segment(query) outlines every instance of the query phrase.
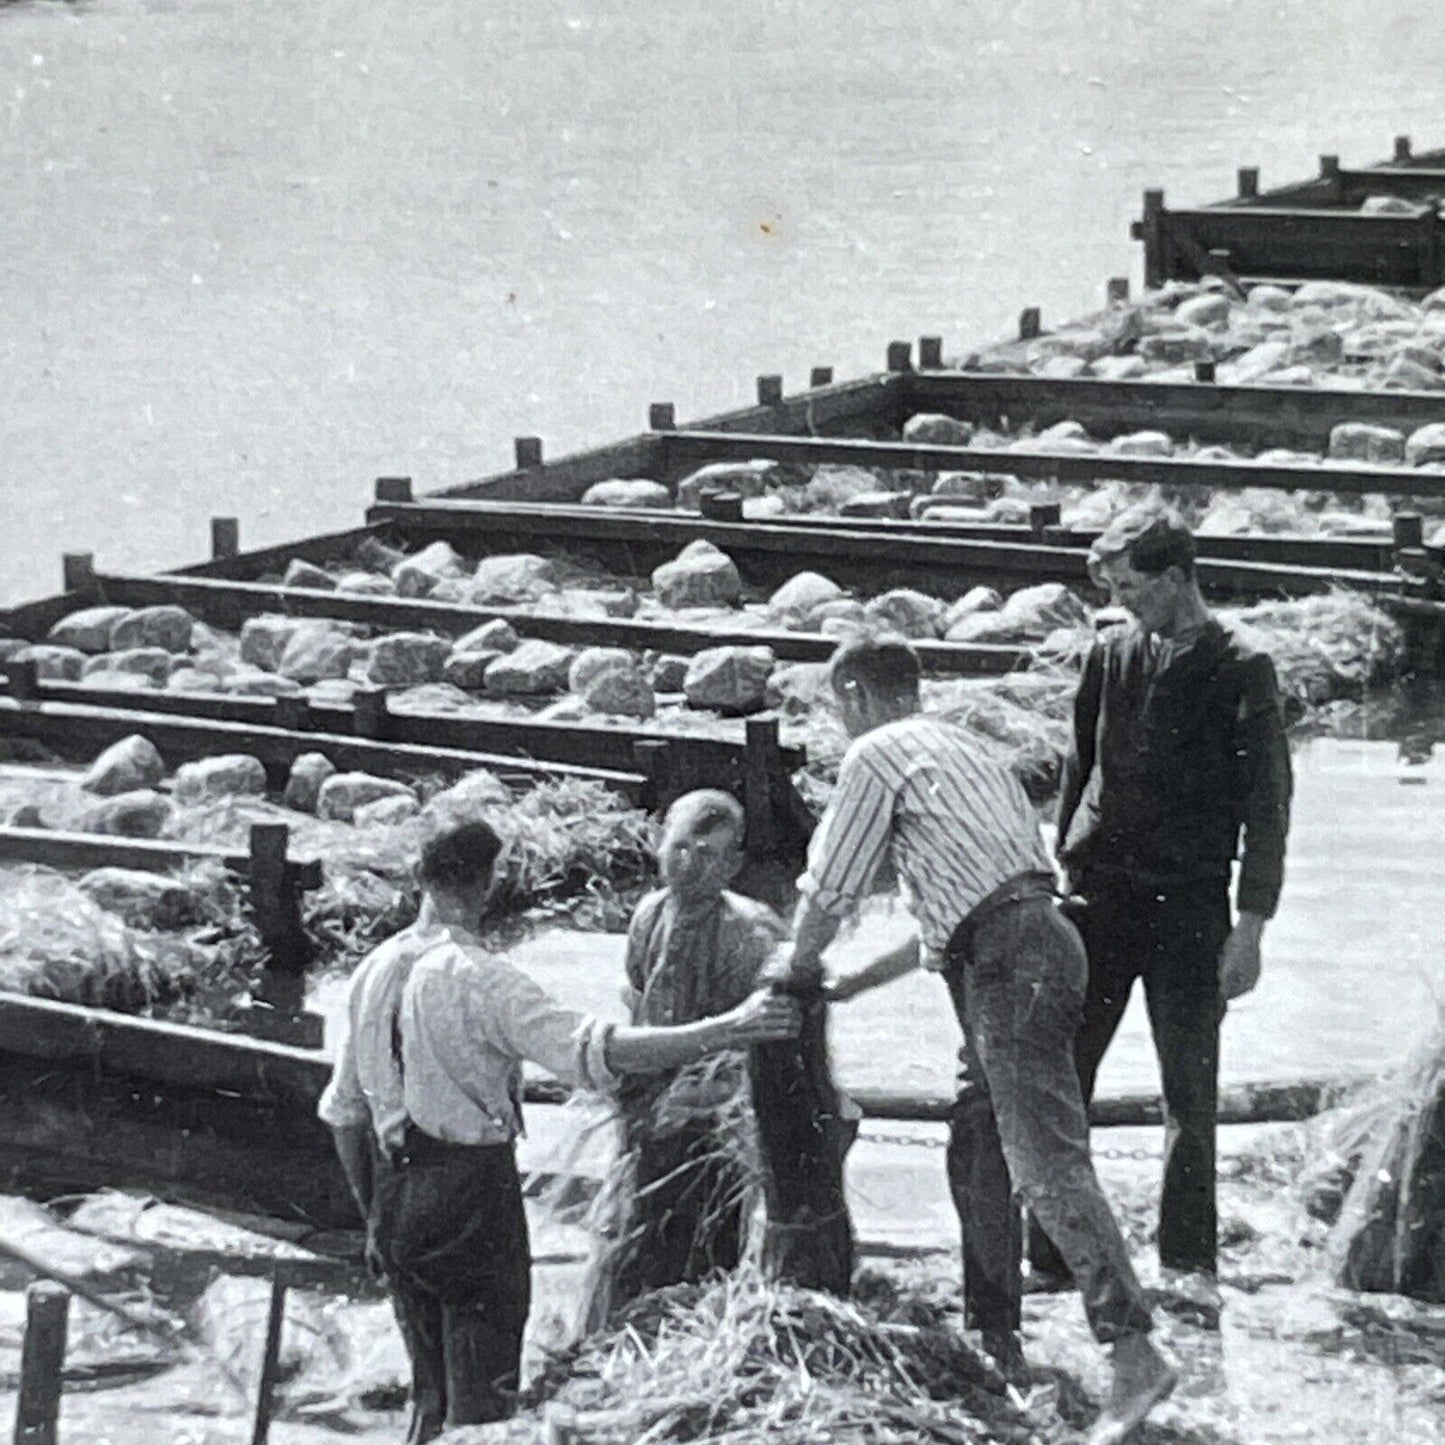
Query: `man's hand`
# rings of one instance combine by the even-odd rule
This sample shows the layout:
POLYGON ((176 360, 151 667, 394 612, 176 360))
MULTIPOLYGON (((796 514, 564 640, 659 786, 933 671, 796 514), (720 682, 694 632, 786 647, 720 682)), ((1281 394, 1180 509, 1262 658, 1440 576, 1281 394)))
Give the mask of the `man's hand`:
POLYGON ((1265 920, 1257 914, 1242 913, 1228 936, 1220 953, 1218 962, 1220 997, 1226 1002, 1245 995, 1256 986, 1261 973, 1261 941, 1265 920))
POLYGON ((801 1029, 802 1011, 796 999, 769 989, 759 989, 734 1009, 720 1016, 718 1022, 723 1026, 728 1046, 737 1047, 795 1037, 801 1029))
POLYGON ((818 958, 800 954, 792 944, 784 944, 777 948, 759 973, 757 981, 759 986, 794 995, 816 994, 822 987, 822 964, 818 958))

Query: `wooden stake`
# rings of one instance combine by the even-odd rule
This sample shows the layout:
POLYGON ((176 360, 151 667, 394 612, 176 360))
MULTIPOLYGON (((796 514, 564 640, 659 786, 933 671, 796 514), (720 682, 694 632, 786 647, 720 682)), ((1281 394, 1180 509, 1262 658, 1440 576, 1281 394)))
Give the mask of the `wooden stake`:
POLYGON ((70 1296, 66 1289, 50 1281, 39 1281, 28 1286, 26 1293, 26 1323, 22 1354, 14 1439, 15 1445, 56 1445, 70 1296))
POLYGON ((1130 295, 1130 284, 1128 276, 1110 277, 1106 284, 1106 305, 1113 306, 1127 303, 1130 295))
POLYGON ((1214 360, 1201 359, 1194 362, 1194 373, 1196 382, 1213 384, 1216 380, 1216 364, 1214 360))
POLYGON ((920 369, 940 370, 943 365, 942 351, 943 347, 942 338, 937 336, 921 336, 918 345, 918 364, 920 369))
POLYGON ((313 723, 309 699, 304 696, 280 696, 274 699, 273 710, 273 722, 275 726, 294 731, 308 731, 312 729, 313 723))
POLYGON ((1398 163, 1408 163, 1412 157, 1412 147, 1411 138, 1407 135, 1400 135, 1395 137, 1394 144, 1393 158, 1398 163))
POLYGON ((1031 503, 1029 510, 1029 522, 1031 531, 1040 536, 1048 527, 1061 525, 1061 505, 1056 502, 1031 503))
POLYGON ((94 554, 90 552, 62 554, 63 590, 67 592, 92 592, 95 587, 95 577, 94 554))
POLYGON ((672 750, 668 740, 659 738, 635 741, 632 748, 635 766, 647 780, 643 801, 650 810, 659 814, 663 813, 676 796, 672 765, 672 750))
POLYGON ((217 516, 210 519, 212 558, 216 560, 232 558, 240 553, 239 521, 236 517, 217 516))
POLYGON ((778 851, 778 831, 774 805, 774 779, 778 772, 779 723, 776 718, 747 719, 745 728, 746 744, 744 766, 746 829, 746 850, 752 857, 773 857, 778 851))
POLYGON ((1336 154, 1322 154, 1319 158, 1319 163, 1321 178, 1332 179, 1338 176, 1340 169, 1340 157, 1336 154))
POLYGON ((756 389, 757 401, 760 406, 774 406, 780 404, 783 398, 783 377, 777 374, 759 375, 756 380, 756 389))
POLYGON ((819 388, 831 385, 834 378, 834 369, 830 366, 814 366, 810 374, 810 388, 819 388))
POLYGON ((706 491, 699 497, 699 512, 707 520, 726 522, 739 522, 744 520, 743 505, 743 496, 740 492, 725 490, 706 491))
POLYGON ((652 403, 649 409, 649 429, 653 431, 671 431, 676 428, 675 409, 673 403, 652 403))
POLYGON ((20 701, 35 700, 41 696, 41 690, 37 663, 33 660, 11 660, 6 665, 8 680, 8 689, 10 696, 20 701))
POLYGON ((1143 241, 1145 249, 1145 287, 1151 290, 1159 288, 1170 277, 1170 269, 1165 251, 1163 218, 1165 194, 1162 189, 1150 189, 1143 192, 1143 218, 1136 231, 1137 238, 1143 241))
POLYGON ((1423 523, 1423 514, 1412 512, 1400 512, 1393 515, 1392 520, 1393 546, 1397 550, 1422 548, 1424 544, 1423 523))
POLYGON ((1038 338, 1042 333, 1041 309, 1037 307, 1027 307, 1020 313, 1018 327, 1019 340, 1029 340, 1038 338))
POLYGON ((526 470, 541 466, 543 461, 543 445, 541 437, 531 436, 519 436, 514 439, 515 466, 517 470, 526 470))
POLYGON ((380 687, 367 687, 356 690, 352 697, 354 727, 358 736, 376 740, 384 740, 389 730, 389 713, 387 692, 380 687))
POLYGON ((272 1280, 265 1340, 258 1386, 251 1445, 266 1445, 273 1411, 274 1391, 279 1367, 281 1338, 284 1318, 287 1287, 278 1273, 272 1280))
POLYGON ((413 499, 412 479, 408 477, 377 477, 375 485, 375 498, 378 503, 410 503, 413 499))
POLYGON ((886 367, 889 372, 900 373, 911 370, 911 343, 901 340, 897 340, 889 343, 886 358, 886 367))
POLYGON ((1237 172, 1237 192, 1240 199, 1256 199, 1258 195, 1260 171, 1258 167, 1241 167, 1237 172))
POLYGON ((304 975, 311 951, 301 921, 299 879, 288 861, 290 827, 281 823, 258 823, 251 826, 249 880, 253 918, 268 955, 261 991, 267 1005, 290 1012, 300 1012, 304 996, 304 975))

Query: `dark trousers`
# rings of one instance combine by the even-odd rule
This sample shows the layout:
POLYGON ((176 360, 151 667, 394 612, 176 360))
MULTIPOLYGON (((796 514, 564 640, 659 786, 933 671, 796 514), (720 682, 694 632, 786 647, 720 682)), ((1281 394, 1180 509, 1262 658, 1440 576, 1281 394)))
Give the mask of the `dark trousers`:
MULTIPOLYGON (((1084 1101, 1092 1100, 1099 1066, 1117 1030, 1136 980, 1141 980, 1161 1077, 1165 1122, 1164 1163, 1158 1234, 1159 1261, 1168 1268, 1214 1273, 1218 1259, 1215 1150, 1220 1024, 1225 1010, 1218 990, 1218 958, 1231 926, 1227 878, 1163 885, 1110 875, 1079 880, 1083 905, 1077 917, 1089 958, 1089 982, 1074 1052, 1084 1101)), ((1057 1269, 1059 1260, 1047 1239, 1030 1240, 1030 1253, 1036 1267, 1057 1269)))
POLYGON ((497 1421, 510 1413, 519 1382, 522 1339, 530 1304, 530 1252, 526 1220, 513 1146, 450 1147, 409 1128, 401 1154, 379 1165, 369 1226, 414 1374, 410 1445, 434 1439, 446 1428, 497 1421))
POLYGON ((964 1036, 962 1080, 952 1116, 947 1159, 950 1185, 962 1230, 967 1322, 991 1336, 1008 1335, 1018 1329, 1020 1242, 1012 1199, 1015 1189, 1058 1244, 1079 1287, 1093 1333, 1104 1343, 1151 1329, 1151 1318, 1118 1227, 1097 1179, 1089 1151, 1087 1119, 1074 1066, 1073 1044, 1085 991, 1087 964, 1080 936, 1057 909, 1046 874, 1014 880, 1015 895, 992 895, 959 930, 949 948, 945 975, 964 1036))

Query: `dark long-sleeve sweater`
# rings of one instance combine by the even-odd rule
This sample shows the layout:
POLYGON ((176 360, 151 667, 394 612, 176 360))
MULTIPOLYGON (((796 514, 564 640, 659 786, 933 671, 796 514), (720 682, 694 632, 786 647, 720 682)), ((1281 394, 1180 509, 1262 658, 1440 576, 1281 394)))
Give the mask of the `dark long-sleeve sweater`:
POLYGON ((1241 861, 1236 899, 1238 910, 1270 917, 1276 910, 1281 888, 1293 780, 1279 692, 1272 660, 1212 619, 1189 643, 1173 646, 1132 625, 1102 636, 1087 659, 1075 705, 1073 750, 1065 765, 1059 816, 1060 857, 1076 878, 1096 869, 1120 871, 1148 882, 1227 875, 1236 857, 1241 861))

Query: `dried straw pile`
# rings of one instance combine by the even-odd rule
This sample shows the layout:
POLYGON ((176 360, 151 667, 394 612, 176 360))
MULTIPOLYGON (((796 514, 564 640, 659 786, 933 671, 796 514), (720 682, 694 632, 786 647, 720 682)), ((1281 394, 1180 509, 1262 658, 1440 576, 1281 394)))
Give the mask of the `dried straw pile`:
POLYGON ((639 1301, 617 1326, 553 1360, 527 1396, 527 1410, 503 1425, 460 1430, 443 1437, 451 1445, 542 1445, 546 1441, 585 1440, 591 1445, 640 1445, 644 1442, 691 1440, 743 1445, 826 1442, 830 1445, 977 1445, 990 1441, 1019 1445, 1039 1439, 989 1363, 968 1345, 941 1291, 907 1291, 878 1276, 862 1275, 853 1301, 772 1285, 746 1267, 713 1284, 659 1291, 639 1301))

